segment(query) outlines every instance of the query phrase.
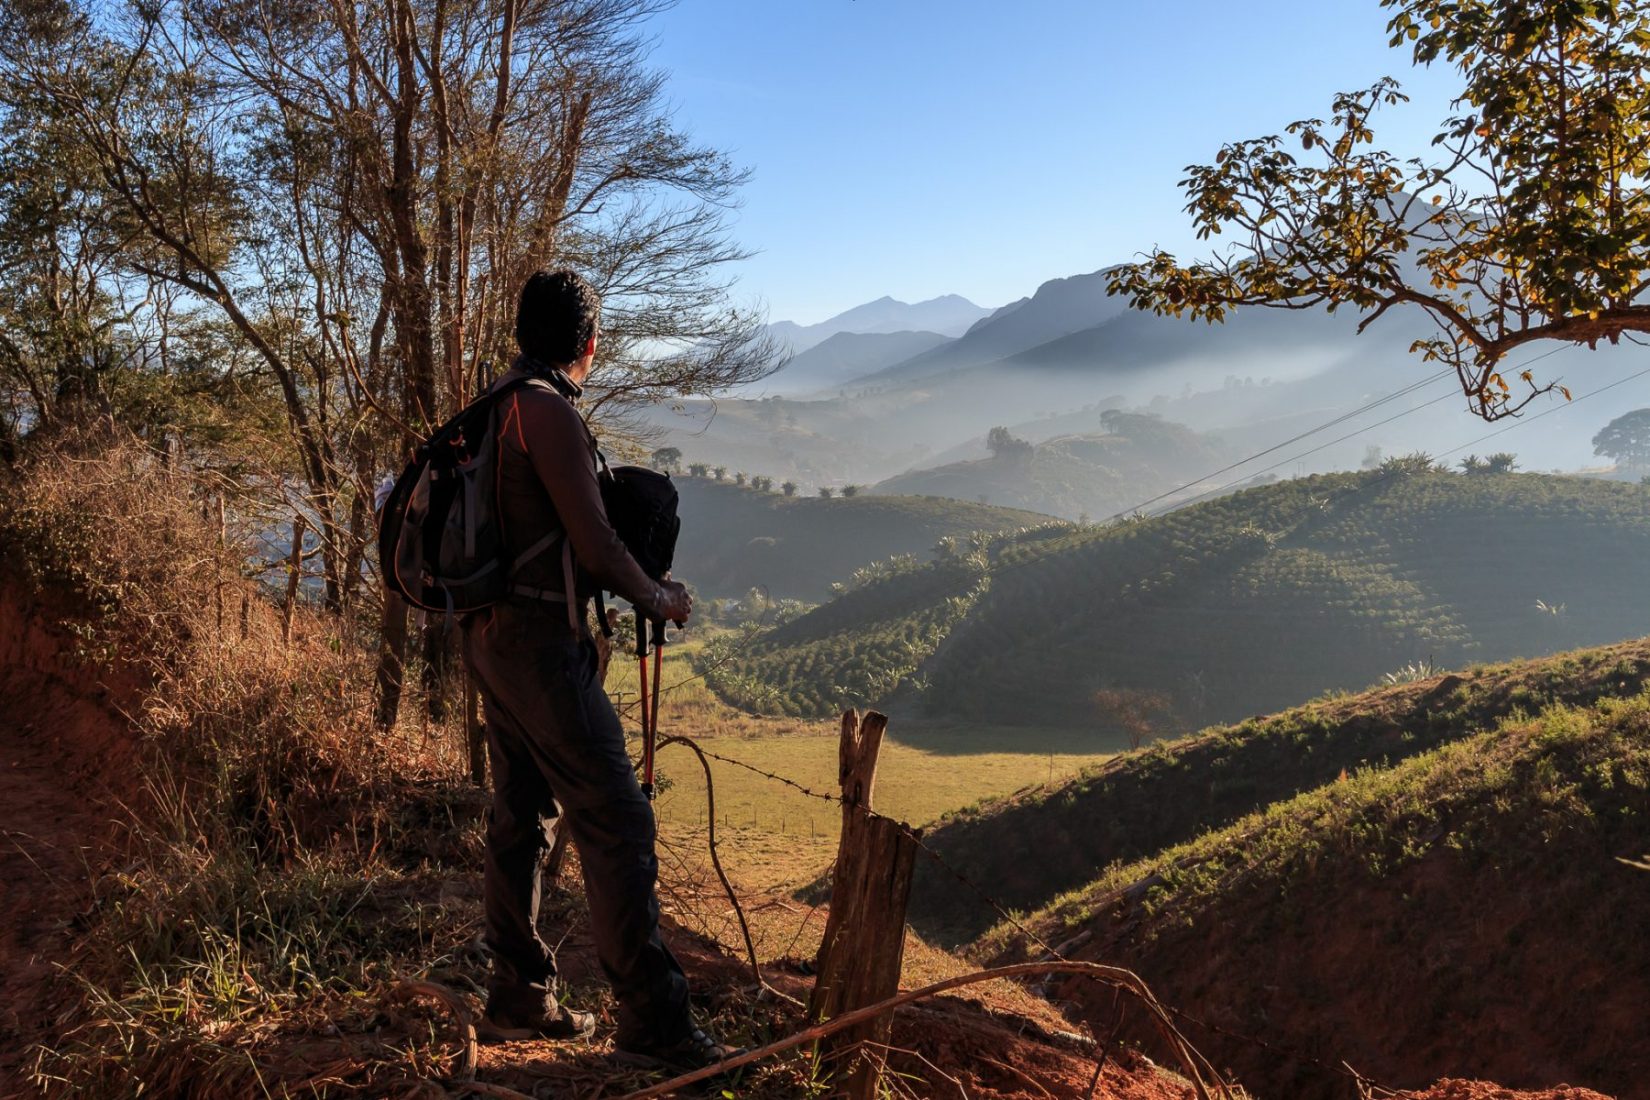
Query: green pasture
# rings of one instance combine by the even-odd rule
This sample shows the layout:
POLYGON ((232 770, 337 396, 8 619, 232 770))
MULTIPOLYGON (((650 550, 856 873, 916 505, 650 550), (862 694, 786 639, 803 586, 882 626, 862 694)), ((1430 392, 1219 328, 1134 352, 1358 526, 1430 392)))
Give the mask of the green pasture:
MULTIPOLYGON (((874 800, 876 809, 920 828, 949 812, 1032 785, 1060 782, 1112 755, 1072 733, 900 719, 894 716, 882 751, 874 800)), ((833 860, 841 808, 730 763, 712 758, 718 846, 725 868, 743 887, 757 891, 796 886, 815 878, 833 860)), ((753 717, 720 703, 694 671, 691 657, 705 642, 697 638, 667 649, 661 701, 660 734, 690 736, 708 752, 784 777, 820 793, 837 791, 838 721, 753 717)), ((658 772, 662 780, 657 809, 666 859, 703 860, 710 820, 702 767, 687 747, 671 745, 660 752, 658 772)), ((607 682, 633 737, 639 734, 635 658, 616 653, 607 682)))

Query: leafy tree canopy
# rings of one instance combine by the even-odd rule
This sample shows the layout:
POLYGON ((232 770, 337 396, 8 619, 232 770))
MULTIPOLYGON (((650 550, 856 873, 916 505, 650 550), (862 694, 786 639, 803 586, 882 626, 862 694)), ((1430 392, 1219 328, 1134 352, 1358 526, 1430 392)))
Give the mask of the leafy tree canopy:
POLYGON ((1393 46, 1409 45, 1418 64, 1451 64, 1465 80, 1452 117, 1441 124, 1431 158, 1402 159, 1375 147, 1374 120, 1378 110, 1406 99, 1392 78, 1334 98, 1329 122, 1311 118, 1289 124, 1284 133, 1226 144, 1211 165, 1192 166, 1182 183, 1200 239, 1232 233, 1231 248, 1188 264, 1161 250, 1112 272, 1108 287, 1142 309, 1215 322, 1239 304, 1301 309, 1350 305, 1365 313, 1359 331, 1396 305, 1417 307, 1437 323, 1437 334, 1412 345, 1427 358, 1453 367, 1475 413, 1493 421, 1557 386, 1524 370, 1511 380, 1503 375, 1507 354, 1532 341, 1551 339, 1594 346, 1650 330, 1650 195, 1643 183, 1650 171, 1650 0, 1384 0, 1393 46))
POLYGON ((1596 434, 1592 441, 1596 454, 1612 458, 1623 466, 1634 469, 1650 468, 1650 409, 1636 409, 1614 419, 1596 434))
POLYGON ((986 445, 994 457, 1017 460, 1029 457, 1033 450, 1032 444, 1012 435, 1007 427, 997 426, 990 429, 986 438, 986 445))

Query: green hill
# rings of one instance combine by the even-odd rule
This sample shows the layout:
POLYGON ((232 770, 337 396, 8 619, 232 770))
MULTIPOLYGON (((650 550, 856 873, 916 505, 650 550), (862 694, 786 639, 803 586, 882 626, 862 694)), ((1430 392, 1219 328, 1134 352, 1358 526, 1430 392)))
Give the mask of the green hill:
POLYGON ((986 571, 982 557, 949 557, 925 566, 907 557, 860 571, 850 591, 810 613, 755 638, 732 638, 712 646, 703 657, 710 686, 727 701, 750 711, 803 717, 828 717, 848 707, 864 707, 886 697, 911 676, 982 591, 986 571))
MULTIPOLYGON (((1642 933, 1650 902, 1650 874, 1625 864, 1650 846, 1650 695, 1641 693, 1580 706, 1558 703, 1496 723, 1465 722, 1459 739, 1394 764, 1359 769, 1132 863, 1117 864, 1024 920, 1024 925, 1068 957, 1099 960, 1137 970, 1166 1004, 1176 1005, 1192 1041, 1255 1095, 1312 1098, 1352 1095, 1344 1064, 1396 1090, 1423 1085, 1444 1070, 1524 1088, 1564 1081, 1620 1096, 1641 1095, 1650 1073, 1650 1049, 1643 1044, 1644 1005, 1650 1004, 1650 938, 1642 933)), ((1074 982, 1050 991, 1098 1029, 1116 1021, 1109 996, 1074 982)), ((1018 929, 1006 925, 980 944, 980 955, 1003 960, 1042 954, 1018 929)), ((1577 655, 1609 679, 1617 674, 1611 655, 1577 655)), ((1639 649, 1629 678, 1642 683, 1644 651, 1639 649)), ((1548 677, 1534 667, 1523 674, 1534 686, 1548 677)), ((1124 1027, 1151 1050, 1152 1035, 1124 1027)), ((1560 661, 1549 677, 1572 677, 1560 661)))
MULTIPOLYGON (((929 847, 972 881, 990 883, 997 900, 1014 909, 1033 911, 1058 895, 1087 885, 1105 867, 1145 857, 1365 767, 1390 764, 1471 735, 1517 713, 1534 713, 1554 704, 1587 705, 1606 697, 1635 694, 1650 683, 1650 641, 1635 641, 1553 658, 1491 666, 1309 704, 1231 726, 1222 726, 1115 758, 1064 784, 1034 787, 945 818, 926 835, 929 847)), ((981 934, 996 917, 954 878, 926 862, 918 867, 910 919, 928 938, 947 943, 962 942, 981 934)))
POLYGON ((1395 460, 1379 471, 1323 475, 1274 483, 1156 517, 1102 527, 1056 527, 996 538, 983 547, 988 583, 907 682, 933 717, 959 716, 1002 724, 1087 729, 1117 742, 1278 709, 1317 695, 1476 662, 1534 656, 1641 635, 1650 625, 1650 489, 1624 483, 1531 474, 1465 474, 1438 471, 1412 460, 1395 460))
POLYGON ((1163 492, 1200 475, 1229 458, 1227 449, 1216 440, 1152 416, 1109 411, 1101 416, 1111 429, 1107 433, 1069 435, 1000 453, 990 458, 910 471, 878 483, 877 493, 933 495, 990 502, 1073 519, 1108 516, 1129 508, 1143 497, 1163 492))
POLYGON ((842 581, 868 562, 911 553, 926 557, 940 540, 979 531, 999 531, 1048 522, 1049 516, 962 501, 899 496, 789 497, 706 477, 678 477, 683 522, 674 571, 708 597, 742 597, 753 588, 764 589, 772 599, 794 598, 815 602, 827 598, 833 583, 842 581))

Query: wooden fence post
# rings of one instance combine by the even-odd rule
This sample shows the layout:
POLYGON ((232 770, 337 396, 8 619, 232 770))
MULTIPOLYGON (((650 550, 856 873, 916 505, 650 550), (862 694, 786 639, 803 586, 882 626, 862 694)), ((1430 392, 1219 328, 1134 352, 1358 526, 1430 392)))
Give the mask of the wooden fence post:
MULTIPOLYGON (((915 835, 895 821, 870 814, 878 754, 887 723, 886 716, 872 710, 862 718, 853 710, 843 713, 838 772, 842 789, 842 832, 832 884, 830 909, 818 959, 817 976, 809 1008, 811 1019, 822 1021, 885 999, 897 993, 903 955, 906 913, 917 847, 915 835)), ((882 1063, 880 1052, 866 1049, 866 1044, 887 1046, 892 1020, 885 1016, 831 1036, 824 1053, 838 1058, 837 1095, 857 1100, 869 1100, 876 1095, 882 1063)))

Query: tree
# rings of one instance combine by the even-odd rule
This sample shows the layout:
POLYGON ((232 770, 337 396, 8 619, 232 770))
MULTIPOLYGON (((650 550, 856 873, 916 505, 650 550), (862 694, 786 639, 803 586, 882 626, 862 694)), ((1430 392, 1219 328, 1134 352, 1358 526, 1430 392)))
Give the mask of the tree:
POLYGON ((1621 467, 1627 470, 1642 470, 1650 468, 1650 408, 1630 411, 1611 421, 1592 438, 1595 454, 1612 458, 1621 467))
MULTIPOLYGON (((327 606, 339 611, 364 592, 375 482, 511 357, 514 296, 528 271, 566 265, 583 271, 604 296, 603 339, 590 387, 592 416, 617 425, 625 412, 676 394, 711 392, 764 374, 774 359, 753 313, 728 305, 728 263, 744 255, 727 237, 724 217, 745 176, 722 153, 695 143, 677 125, 640 28, 661 0, 395 0, 379 5, 253 0, 164 0, 128 5, 82 0, 13 0, 0 7, 0 127, 7 128, 0 184, 0 222, 43 241, 41 211, 78 234, 72 263, 41 259, 42 272, 75 270, 74 294, 61 298, 48 277, 8 277, 9 308, 51 322, 48 370, 70 369, 81 378, 66 391, 106 394, 151 378, 209 405, 215 388, 262 401, 247 419, 261 435, 243 484, 265 493, 264 507, 300 512, 318 535, 327 606)), ((32 329, 1 316, 0 330, 32 334, 21 356, 0 351, 0 406, 16 410, 10 423, 44 423, 59 413, 55 382, 42 377, 32 329), (34 373, 4 368, 27 356, 34 373)), ((404 635, 404 616, 385 603, 384 637, 404 635)), ((189 423, 168 413, 166 431, 189 423)))
POLYGON ((688 466, 688 472, 690 476, 702 478, 708 476, 709 468, 707 464, 703 463, 693 463, 688 466))
POLYGON ((844 486, 841 490, 841 496, 850 498, 855 497, 859 491, 859 486, 850 484, 844 486))
POLYGON ((729 469, 725 466, 716 466, 712 471, 715 480, 719 482, 725 480, 729 469))
POLYGON ((1393 47, 1408 43, 1417 64, 1450 63, 1463 79, 1458 115, 1445 121, 1433 141, 1436 158, 1403 160, 1374 147, 1373 117, 1405 97, 1391 78, 1333 98, 1330 120, 1302 119, 1278 134, 1224 145, 1211 165, 1191 166, 1182 185, 1200 239, 1233 231, 1238 240, 1225 254, 1184 264, 1162 250, 1110 272, 1109 289, 1156 313, 1218 321, 1242 304, 1294 309, 1352 307, 1364 313, 1360 332, 1396 305, 1419 309, 1436 324, 1437 335, 1417 341, 1412 349, 1453 368, 1472 410, 1490 421, 1516 412, 1538 395, 1562 388, 1524 369, 1512 380, 1502 374, 1508 353, 1539 340, 1595 345, 1650 331, 1650 193, 1642 183, 1650 173, 1650 0, 1383 0, 1393 47))
POLYGON ((782 484, 781 489, 784 496, 789 497, 794 496, 798 489, 797 483, 787 480, 782 484))
POLYGON ((1034 449, 1029 442, 1014 437, 1006 427, 998 426, 987 431, 986 446, 995 458, 1007 461, 1016 461, 1029 457, 1034 449))
POLYGON ((828 486, 821 486, 818 490, 818 496, 823 499, 831 499, 834 495, 834 489, 828 486))
POLYGON ((666 446, 654 450, 651 455, 651 460, 655 468, 669 472, 676 472, 680 470, 683 457, 681 450, 673 446, 666 446))

